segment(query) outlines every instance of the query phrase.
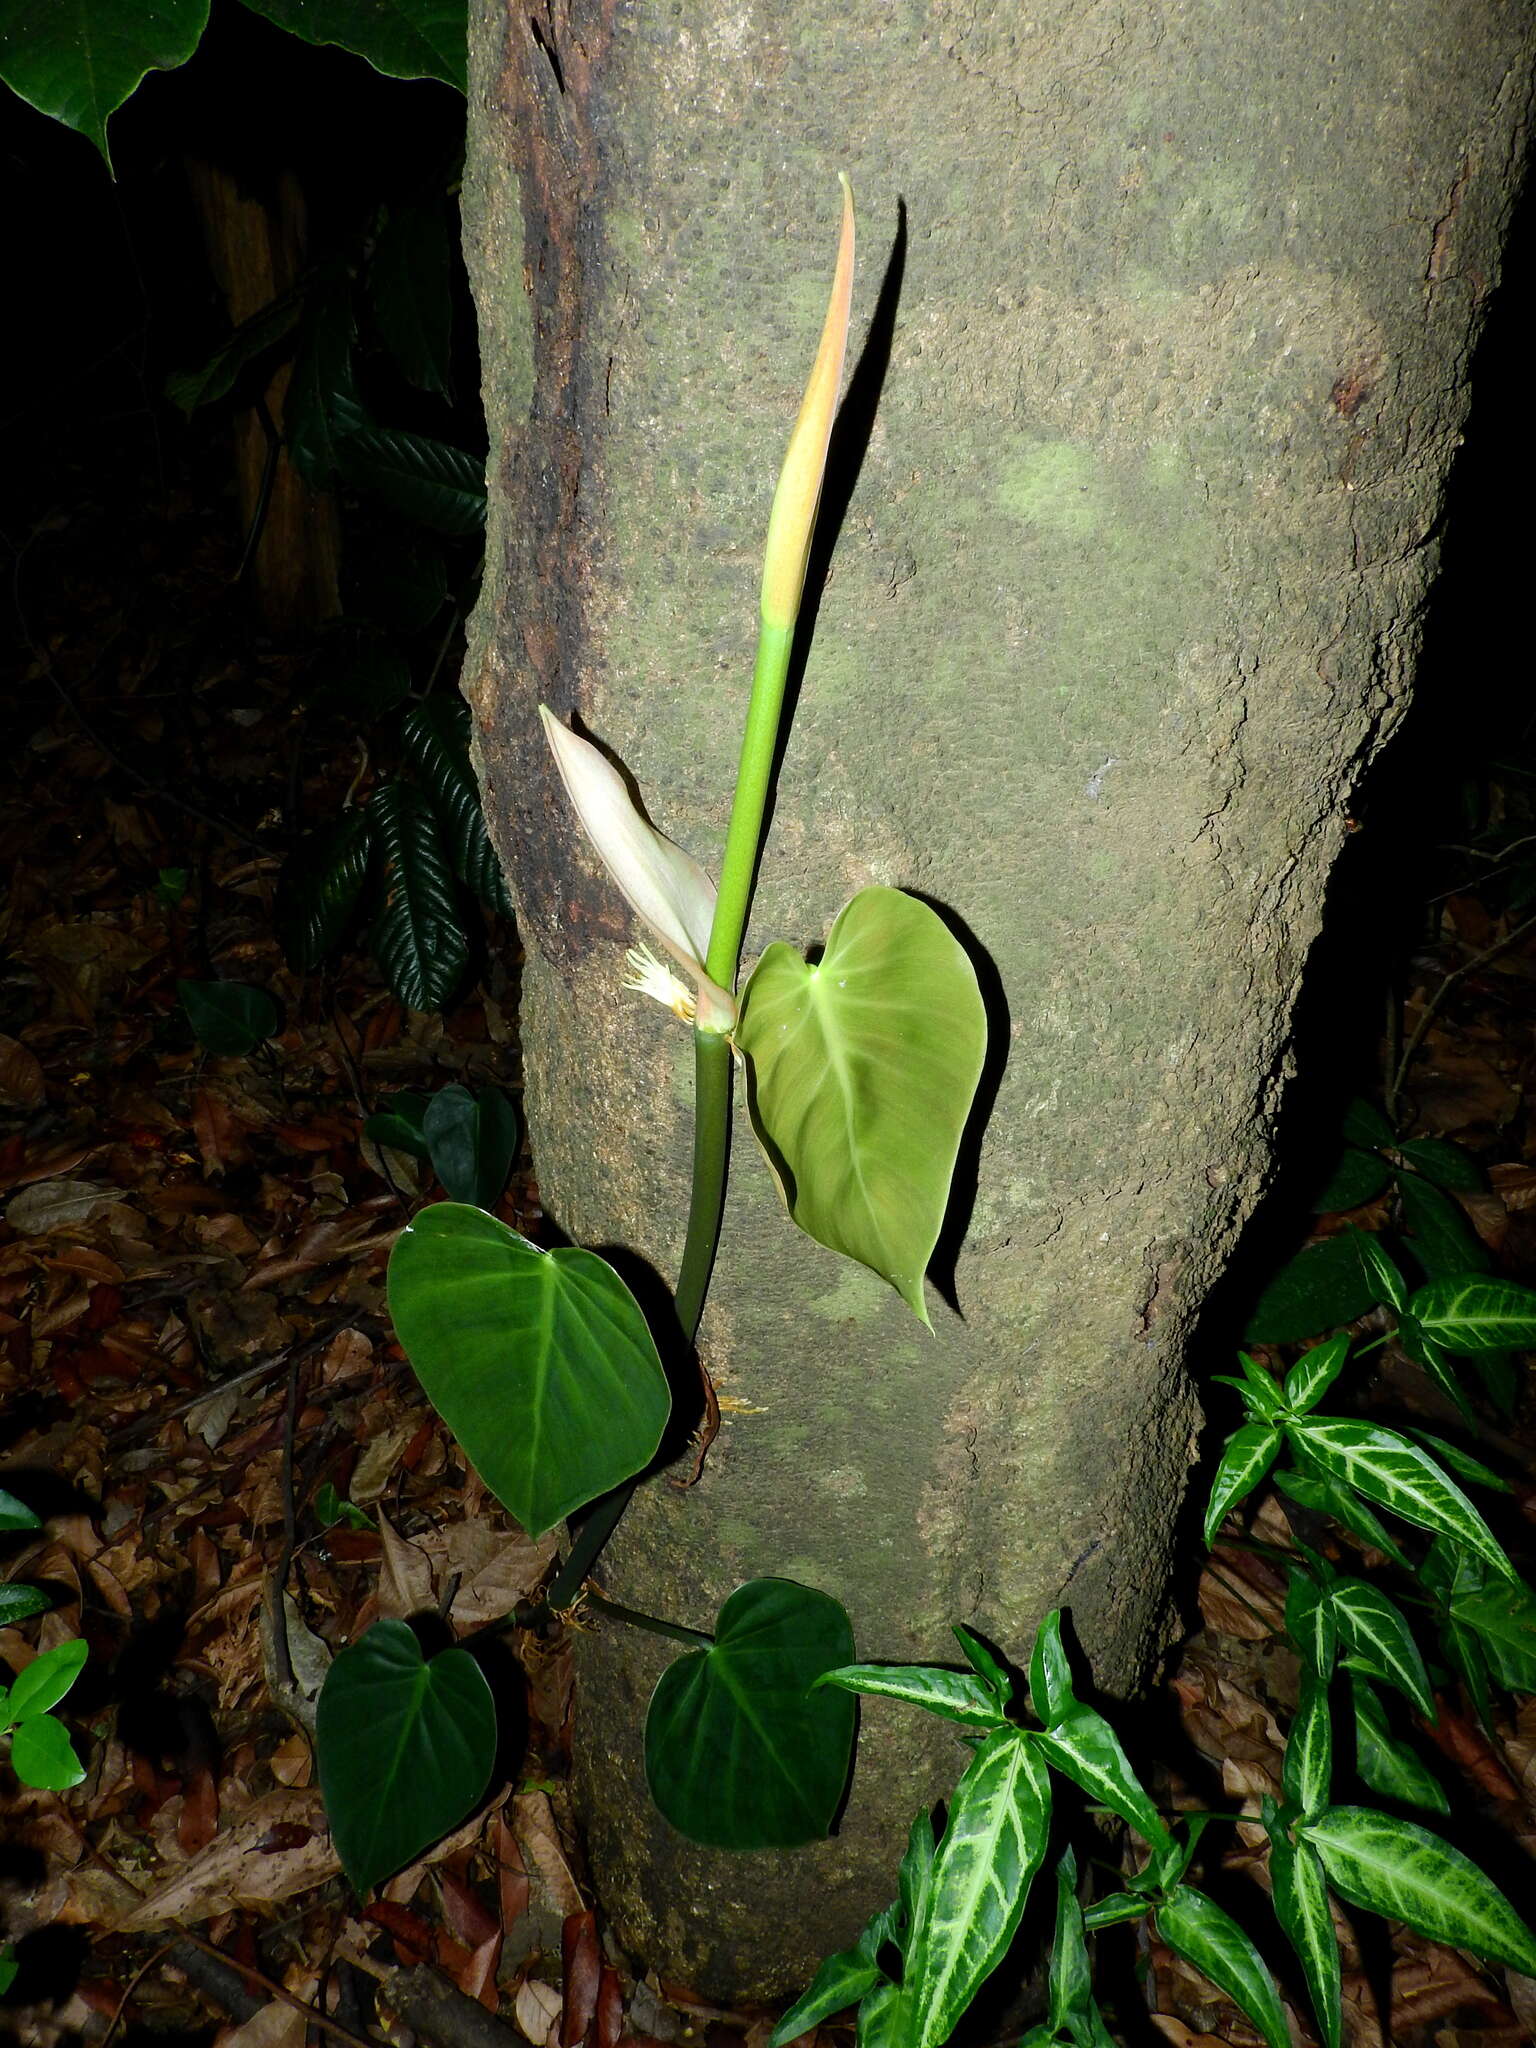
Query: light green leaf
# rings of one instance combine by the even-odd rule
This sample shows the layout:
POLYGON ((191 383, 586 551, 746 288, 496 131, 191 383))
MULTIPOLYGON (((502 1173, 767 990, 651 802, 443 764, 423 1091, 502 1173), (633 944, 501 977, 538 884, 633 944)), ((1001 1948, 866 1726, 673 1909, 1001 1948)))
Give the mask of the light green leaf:
POLYGON ((1204 1538, 1207 1548, 1214 1544, 1223 1521, 1230 1510, 1262 1480, 1275 1460, 1282 1440, 1278 1430, 1263 1423, 1251 1422, 1243 1425, 1228 1438, 1213 1484, 1204 1519, 1204 1538))
POLYGON ((1536 1936, 1497 1888, 1466 1856, 1416 1824, 1364 1808, 1343 1806, 1330 1809, 1302 1825, 1298 1832, 1316 1848, 1331 1887, 1347 1902, 1399 1920, 1429 1937, 1509 1965, 1527 1975, 1536 1974, 1536 1936))
POLYGON ((1006 1709, 1013 1695, 1014 1685, 1013 1677, 993 1654, 985 1642, 963 1624, 952 1624, 952 1631, 967 1660, 1000 1710, 1006 1709))
POLYGON ((1238 2006, 1261 2032, 1269 2048, 1290 2048, 1289 2028, 1274 1980, 1250 1938, 1212 1899, 1183 1884, 1169 1898, 1155 1906, 1157 1931, 1172 1950, 1196 1967, 1238 2006))
POLYGON ((960 1672, 938 1667, 854 1664, 824 1673, 816 1684, 835 1686, 847 1691, 900 1700, 963 1724, 986 1729, 994 1728, 1004 1719, 998 1703, 983 1681, 972 1672, 960 1672))
POLYGON ((1288 1572, 1288 1587, 1285 1608, 1285 1626, 1308 1667, 1326 1681, 1332 1672, 1336 1648, 1337 1633, 1330 1586, 1321 1586, 1307 1571, 1292 1567, 1288 1572))
POLYGON ((22 1721, 12 1736, 10 1762, 23 1783, 35 1788, 62 1791, 80 1782, 86 1774, 62 1723, 49 1714, 40 1713, 22 1721))
POLYGON ((1286 1376, 1283 1392, 1285 1406, 1294 1413, 1302 1413, 1312 1408, 1338 1377, 1348 1357, 1351 1341, 1347 1333, 1339 1333, 1306 1351, 1286 1376))
POLYGON ((835 919, 820 963, 810 967, 790 946, 776 942, 763 953, 743 992, 735 1041, 749 1063, 749 1105, 758 1137, 794 1221, 817 1241, 866 1265, 888 1281, 926 1325, 922 1281, 945 1215, 958 1147, 983 1065, 987 1021, 973 967, 963 948, 929 906, 898 890, 876 886, 857 894, 835 919))
POLYGON ((1341 1634, 1351 1650, 1368 1661, 1372 1670, 1403 1693, 1429 1721, 1435 1718, 1434 1702, 1423 1658, 1407 1620, 1399 1607, 1373 1584, 1355 1577, 1340 1577, 1332 1587, 1333 1611, 1341 1634))
POLYGON ((66 1696, 87 1660, 88 1650, 84 1640, 74 1639, 41 1654, 25 1668, 10 1689, 7 1712, 11 1720, 19 1722, 46 1712, 66 1696))
POLYGON ((1313 1848, 1304 1841, 1293 1845, 1283 1827, 1270 1824, 1271 1859, 1270 1866, 1276 1915, 1301 1964, 1326 2048, 1338 2048, 1342 2038, 1341 1969, 1338 1944, 1322 1866, 1313 1848))
POLYGON ((1070 1846, 1059 1859, 1057 1867, 1057 1909, 1050 1958, 1049 1987, 1049 2032, 1058 2035, 1079 2030, 1093 2005, 1092 1971, 1086 1943, 1082 1910, 1077 1894, 1077 1863, 1070 1846))
POLYGON ((1139 1781, 1111 1724, 1092 1708, 1078 1702, 1034 1739, 1038 1748, 1049 1764, 1076 1783, 1092 1800, 1122 1817, 1146 1842, 1155 1847, 1168 1841, 1168 1832, 1157 1809, 1139 1781))
POLYGON ((1084 1916, 1086 1929, 1094 1931, 1140 1917, 1150 1911, 1152 1903, 1147 1895, 1122 1891, 1104 1895, 1087 1908, 1084 1916))
POLYGON ((1308 1416, 1288 1424, 1286 1434, 1295 1453, 1414 1525, 1449 1535, 1507 1575, 1513 1568, 1473 1504, 1420 1447, 1395 1432, 1353 1420, 1308 1416))
POLYGON ((461 983, 468 963, 469 945, 454 879, 431 806, 421 791, 404 782, 388 781, 373 789, 366 811, 383 880, 383 899, 371 932, 371 947, 394 995, 410 1009, 426 1010, 444 1007, 461 983))
POLYGON ((359 56, 384 75, 403 78, 431 77, 466 91, 466 0, 245 0, 254 11, 315 45, 337 45, 359 56))
POLYGON ((1403 1571, 1411 1573, 1412 1566, 1406 1555, 1379 1519, 1351 1489, 1323 1472, 1303 1472, 1288 1468, 1276 1472, 1275 1485, 1288 1496, 1314 1512, 1327 1513, 1349 1530, 1364 1544, 1392 1559, 1403 1571))
POLYGON ((407 1863, 459 1823, 486 1792, 495 1758, 497 1733, 494 1701, 483 1671, 466 1651, 452 1647, 425 1661, 417 1637, 403 1621, 382 1620, 334 1658, 321 1691, 317 1714, 317 1754, 321 1787, 337 1853, 355 1888, 361 1893, 407 1863))
POLYGON ((905 1981, 913 1988, 913 2048, 934 2048, 946 2041, 986 1977, 1001 1959, 1019 1925, 1033 1878, 1048 1846, 1051 1807, 1049 1774, 1029 1734, 1004 1726, 985 1739, 957 1785, 918 1923, 909 1938, 905 1981))
POLYGON ((1364 1268, 1373 1280, 1380 1300, 1395 1311, 1401 1310, 1408 1293, 1408 1285, 1402 1273, 1386 1252, 1379 1238, 1370 1233, 1356 1232, 1354 1236, 1355 1247, 1364 1268))
POLYGON ((448 536, 473 536, 484 526, 486 495, 484 458, 432 438, 372 425, 350 433, 337 451, 345 474, 355 484, 372 490, 405 517, 448 536))
POLYGON ((1489 1351, 1536 1346, 1536 1291, 1509 1281, 1479 1277, 1435 1279, 1412 1295, 1408 1305, 1421 1331, 1454 1353, 1469 1355, 1489 1351))
POLYGON ((836 1688, 815 1688, 821 1673, 847 1664, 854 1646, 851 1628, 841 1604, 824 1593, 783 1579, 763 1578, 740 1586, 720 1607, 713 1646, 687 1653, 663 1671, 650 1703, 645 1730, 646 1776, 656 1805, 675 1828, 697 1843, 736 1850, 791 1847, 826 1837, 846 1785, 856 1722, 855 1700, 836 1688))
POLYGON ((446 1203, 426 1208, 402 1231, 389 1262, 388 1294, 396 1332, 426 1393, 491 1491, 534 1537, 643 1468, 655 1453, 671 1405, 666 1379, 644 1316, 629 1289, 605 1261, 585 1249, 542 1251, 478 1208, 446 1203))
POLYGON ((1449 1802, 1442 1786, 1409 1746, 1396 1738, 1389 1727, 1382 1699, 1367 1679, 1352 1669, 1349 1673, 1351 1703, 1355 1724, 1357 1773, 1364 1784, 1381 1796, 1416 1804, 1441 1813, 1449 1813, 1449 1802))
POLYGON ((885 1975, 877 1962, 881 1947, 897 1938, 900 1909, 898 1901, 871 1917, 853 1947, 825 1958, 807 1991, 786 2011, 769 2038, 769 2048, 782 2048, 832 2015, 858 2003, 885 1975))
POLYGON ((125 0, 5 0, 0 9, 0 76, 17 94, 41 112, 91 138, 110 166, 106 119, 128 99, 149 70, 177 68, 193 55, 208 21, 208 0, 154 0, 154 4, 125 5, 125 0))
POLYGON ((1032 1649, 1029 1672, 1031 1702, 1036 1716, 1050 1727, 1070 1712, 1077 1704, 1070 1666, 1061 1634, 1061 1613, 1058 1609, 1048 1612, 1039 1625, 1032 1649))
POLYGON ((1327 1683, 1314 1669, 1303 1668, 1298 1709, 1287 1735, 1283 1764, 1283 1788, 1286 1800, 1305 1815, 1317 1812, 1329 1799, 1332 1773, 1332 1736, 1327 1683))

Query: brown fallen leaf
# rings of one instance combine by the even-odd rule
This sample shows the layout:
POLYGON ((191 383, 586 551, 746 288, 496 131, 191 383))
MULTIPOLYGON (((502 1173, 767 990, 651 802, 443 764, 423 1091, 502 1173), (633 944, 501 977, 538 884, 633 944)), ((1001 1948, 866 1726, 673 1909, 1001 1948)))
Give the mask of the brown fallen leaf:
POLYGON ((561 2024, 561 2001, 558 1993, 535 1978, 526 1978, 518 1990, 514 2002, 514 2016, 518 2027, 535 2048, 558 2048, 561 2024))
POLYGON ((536 1790, 517 1794, 512 1802, 512 1824, 531 1883, 545 1894, 545 1902, 563 1917, 584 1911, 584 1901, 565 1858, 553 1810, 547 1794, 536 1790))
POLYGON ((170 1880, 151 1891, 133 1910, 109 1923, 108 1931, 144 1931, 178 1920, 194 1924, 225 1911, 285 1900, 329 1880, 341 1870, 325 1821, 323 1805, 318 1791, 283 1789, 265 1793, 170 1880))
POLYGON ((402 1620, 434 1608, 436 1603, 431 1562, 423 1549, 398 1535, 381 1507, 375 1505, 375 1513, 382 1549, 382 1564, 377 1591, 379 1617, 402 1620))
POLYGON ((0 1034, 0 1107, 29 1110, 39 1107, 46 1098, 45 1078, 40 1062, 29 1048, 12 1037, 0 1034))

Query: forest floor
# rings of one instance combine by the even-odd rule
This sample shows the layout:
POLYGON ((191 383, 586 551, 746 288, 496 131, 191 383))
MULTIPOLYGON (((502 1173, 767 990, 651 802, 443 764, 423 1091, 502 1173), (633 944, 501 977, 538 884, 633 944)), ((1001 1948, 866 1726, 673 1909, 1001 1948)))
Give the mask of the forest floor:
MULTIPOLYGON (((188 484, 147 505, 113 504, 83 471, 62 479, 53 518, 21 563, 27 636, 15 739, 0 766, 0 858, 8 883, 0 996, 0 1482, 44 1517, 40 1534, 4 1538, 3 1575, 50 1588, 52 1609, 0 1632, 0 1661, 16 1673, 42 1648, 83 1635, 90 1661, 62 1709, 87 1775, 67 1792, 8 1792, 0 1880, 20 1967, 0 2027, 29 2044, 218 2041, 220 2048, 302 2048, 306 2041, 433 2039, 470 2042, 463 2003, 423 2016, 423 1984, 445 1984, 535 2048, 615 2048, 621 2037, 761 2048, 773 2016, 722 2013, 631 1969, 595 1916, 565 1784, 573 1708, 568 1647, 558 1630, 516 1640, 527 1689, 527 1753, 462 1827, 362 1902, 339 1873, 314 1776, 313 1703, 330 1656, 378 1618, 434 1611, 462 1634, 537 1592, 554 1546, 528 1541, 484 1490, 418 1389, 390 1330, 384 1276, 393 1239, 436 1184, 363 1140, 362 1120, 395 1090, 494 1081, 518 1098, 515 931, 491 919, 478 986, 445 1016, 404 1010, 361 949, 304 978, 288 970, 274 936, 273 890, 292 819, 330 816, 360 768, 356 741, 327 737, 295 712, 316 654, 266 645, 250 626, 218 505, 188 484), (211 1058, 193 1041, 176 984, 215 977, 261 986, 280 1004, 280 1030, 247 1057, 211 1058)), ((1461 1140, 1491 1171, 1468 1216, 1510 1277, 1536 1281, 1536 943, 1527 936, 1463 975, 1428 1033, 1413 1077, 1417 1128, 1461 1140)), ((1212 1556, 1165 1701, 1183 1747, 1154 1788, 1164 1802, 1257 1806, 1276 1787, 1296 1660, 1283 1641, 1284 1578, 1271 1560, 1226 1546, 1212 1556)), ((1399 1929, 1387 1954, 1345 1945, 1348 2040, 1490 2048, 1536 2039, 1536 1990, 1399 1929)), ((1432 1740, 1456 1802, 1504 1835, 1517 1863, 1536 1852, 1536 1703, 1501 1699, 1491 1729, 1448 1686, 1432 1740)), ((1154 1940, 1140 1954, 1148 2020, 1117 2012, 1127 2037, 1194 2045, 1256 2038, 1234 2011, 1154 1940)), ((1446 974, 1498 944, 1525 914, 1470 890, 1445 897, 1417 959, 1408 1022, 1446 974)), ((1526 1473, 1518 1505, 1533 1512, 1530 1384, 1498 1447, 1526 1473)), ((524 1154, 498 1207, 507 1223, 537 1237, 539 1196, 524 1154)), ((1265 1883, 1256 1827, 1227 1860, 1233 1882, 1265 1883)), ((1374 1383, 1384 1404, 1419 1398, 1390 1350, 1374 1383)), ((1282 1497, 1267 1496, 1255 1521, 1275 1544, 1289 1541, 1282 1497)))

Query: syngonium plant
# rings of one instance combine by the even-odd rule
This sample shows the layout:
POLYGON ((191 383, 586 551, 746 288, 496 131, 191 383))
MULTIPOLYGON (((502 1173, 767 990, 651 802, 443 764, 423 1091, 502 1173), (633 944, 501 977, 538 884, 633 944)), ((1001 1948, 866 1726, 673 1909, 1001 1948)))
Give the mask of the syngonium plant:
MULTIPOLYGON (((696 1084, 691 1205, 675 1295, 676 1323, 694 1341, 713 1265, 723 1204, 734 1071, 743 1068, 751 1123, 791 1219, 811 1237, 876 1272, 928 1326, 923 1289, 985 1055, 986 1020, 975 972, 963 947, 930 906, 894 887, 865 887, 839 912, 814 960, 783 941, 768 944, 743 984, 738 973, 805 579, 845 360, 854 277, 854 206, 845 177, 840 244, 820 343, 775 492, 766 541, 756 659, 718 889, 700 862, 649 825, 606 752, 540 707, 544 730, 579 823, 651 942, 629 949, 627 985, 655 997, 692 1027, 696 1084)), ((672 1403, 666 1374, 642 1310, 612 1266, 587 1249, 542 1250, 478 1207, 443 1202, 421 1211, 397 1241, 388 1282, 396 1331, 426 1392, 488 1487, 532 1535, 582 1514, 543 1611, 569 1607, 659 1446, 672 1403)), ((844 1791, 855 1726, 851 1699, 811 1683, 854 1655, 848 1617, 824 1592, 767 1577, 736 1589, 711 1634, 632 1615, 691 1646, 661 1679, 647 1722, 647 1774, 661 1810, 695 1838, 736 1847, 783 1846, 825 1835, 844 1791)), ((376 1628, 338 1658, 320 1707, 320 1769, 342 1860, 359 1886, 374 1882, 455 1823, 488 1782, 493 1747, 460 1650, 426 1661, 376 1628), (453 1777, 452 1813, 422 1763, 452 1728, 481 1730, 453 1777), (391 1756, 389 1797, 348 1752, 365 1717, 391 1756)))

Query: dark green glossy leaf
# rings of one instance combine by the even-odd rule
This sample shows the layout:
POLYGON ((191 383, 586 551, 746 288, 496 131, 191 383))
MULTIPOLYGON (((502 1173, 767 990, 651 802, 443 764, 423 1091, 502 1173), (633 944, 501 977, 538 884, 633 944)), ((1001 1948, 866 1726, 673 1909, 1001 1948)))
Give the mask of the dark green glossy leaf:
POLYGON ((487 1789, 496 1752, 496 1714, 490 1689, 479 1666, 466 1651, 452 1647, 425 1661, 416 1637, 403 1621, 385 1619, 334 1658, 321 1692, 317 1718, 317 1754, 321 1787, 337 1853, 355 1888, 362 1893, 401 1867, 463 1820, 487 1789))
POLYGON ((517 1116, 504 1091, 491 1085, 474 1092, 455 1082, 440 1089, 425 1110, 422 1129, 435 1173, 451 1200, 491 1210, 504 1189, 516 1152, 519 1136, 517 1116))
POLYGON ((1413 1293, 1408 1306, 1422 1331, 1454 1353, 1469 1355, 1480 1352, 1536 1346, 1536 1291, 1502 1279, 1440 1278, 1413 1293))
POLYGON ((1408 1284, 1400 1270, 1387 1253, 1380 1239, 1372 1234, 1360 1232, 1355 1234, 1355 1248, 1363 1266, 1373 1281, 1380 1301, 1399 1312, 1408 1297, 1408 1284))
POLYGON ((380 332, 400 372, 416 387, 444 397, 448 395, 453 300, 450 285, 450 249, 445 214, 441 204, 406 206, 390 218, 378 236, 367 275, 369 297, 380 332))
POLYGON ((1509 1482, 1480 1460, 1438 1434, 1416 1427, 1408 1431, 1412 1436, 1464 1481, 1504 1493, 1512 1490, 1509 1482))
POLYGON ((353 483, 371 490, 409 520, 449 536, 472 536, 483 528, 485 513, 484 459, 436 439, 377 426, 358 427, 338 451, 345 474, 353 483))
POLYGON ((438 79, 462 92, 466 91, 466 16, 464 0, 246 0, 253 9, 280 26, 316 45, 335 44, 361 57, 380 72, 393 77, 438 79))
POLYGON ((1392 1177, 1390 1164, 1374 1152, 1347 1145, 1311 1205, 1315 1214, 1332 1214, 1350 1211, 1375 1198, 1389 1183, 1392 1177))
POLYGON ((1287 1263, 1265 1289, 1245 1331, 1246 1341, 1265 1343, 1287 1343, 1301 1340, 1352 1321, 1379 1305, 1384 1295, 1378 1278, 1361 1260, 1358 1241, 1364 1234, 1351 1229, 1304 1249, 1287 1263))
POLYGON ((36 1530, 42 1527, 41 1521, 34 1511, 6 1490, 0 1488, 0 1533, 36 1530))
POLYGON ((284 294, 245 320, 199 365, 169 375, 165 382, 165 395, 187 415, 226 396, 246 369, 281 343, 299 322, 304 307, 299 291, 284 294))
POLYGON ((335 824, 306 838, 285 863, 278 889, 274 920, 289 964, 302 973, 318 968, 343 939, 360 904, 368 879, 372 842, 369 812, 358 809, 347 810, 335 824))
POLYGON ((20 1722, 11 1739, 10 1762, 16 1774, 24 1784, 40 1789, 62 1791, 80 1783, 86 1774, 63 1724, 49 1714, 39 1714, 20 1722))
POLYGON ((1270 1826, 1271 1873, 1276 1916, 1300 1962, 1326 2048, 1340 2048, 1342 2037, 1341 1969, 1338 1945, 1322 1866, 1314 1850, 1305 1842, 1293 1845, 1282 1827, 1270 1826))
POLYGON ((1424 1662, 1407 1620, 1398 1606, 1374 1585, 1356 1577, 1340 1577, 1332 1587, 1332 1604, 1339 1630, 1350 1650, 1367 1661, 1373 1671, 1404 1694, 1427 1719, 1434 1720, 1434 1703, 1424 1662))
POLYGON ((235 982, 177 980, 177 994, 195 1037, 205 1050, 216 1057, 243 1056, 268 1037, 274 1036, 279 1027, 279 1014, 273 998, 263 989, 235 982))
POLYGON ((120 0, 8 0, 0 30, 0 78, 37 110, 90 138, 110 165, 106 119, 128 99, 149 70, 177 68, 193 55, 208 20, 208 0, 157 0, 157 4, 126 8, 120 0))
POLYGON ((53 1603, 50 1596, 37 1587, 18 1583, 0 1584, 0 1627, 8 1626, 18 1621, 49 1609, 53 1603))
POLYGON ((1449 1802, 1443 1788, 1410 1747, 1392 1734, 1382 1699, 1368 1680, 1356 1671, 1349 1672, 1351 1705, 1354 1717, 1357 1773, 1365 1786, 1384 1797, 1418 1805, 1437 1812, 1449 1813, 1449 1802))
POLYGON ((1410 1249, 1430 1278, 1486 1271, 1492 1261, 1486 1247, 1472 1229, 1462 1208, 1451 1196, 1418 1176, 1404 1176, 1398 1191, 1410 1249))
POLYGON ((1491 1880, 1463 1854, 1416 1824, 1366 1808, 1334 1807, 1302 1825, 1298 1832, 1317 1850, 1331 1888, 1351 1904, 1397 1919, 1427 1936, 1507 1964, 1528 1975, 1536 1973, 1536 1936, 1491 1880))
POLYGON ((1410 1307, 1400 1312, 1397 1339, 1406 1355, 1421 1366, 1431 1381, 1450 1402, 1469 1425, 1475 1422, 1474 1412, 1462 1381, 1462 1374, 1468 1370, 1466 1361, 1456 1361, 1442 1344, 1420 1329, 1410 1307))
POLYGON ((350 613, 395 631, 414 632, 429 624, 441 610, 447 595, 447 574, 442 550, 436 542, 416 533, 383 535, 372 543, 360 561, 347 564, 347 608, 350 613))
POLYGON ((404 652, 392 641, 372 632, 344 629, 328 636, 306 683, 310 710, 326 715, 337 714, 363 725, 398 708, 410 694, 411 672, 404 652))
POLYGON ((1419 1446, 1395 1432, 1354 1420, 1309 1416, 1288 1424, 1286 1434, 1296 1455, 1416 1526, 1449 1535, 1506 1574, 1512 1569, 1501 1547, 1469 1499, 1419 1446))
POLYGON ((1365 1098, 1352 1098, 1345 1115, 1342 1135, 1347 1143, 1366 1149, 1395 1145, 1396 1139, 1392 1125, 1375 1105, 1365 1098))
POLYGON ((1421 1138, 1399 1142, 1395 1147, 1406 1163, 1439 1187, 1455 1192, 1479 1192, 1487 1186, 1483 1170, 1464 1148, 1442 1138, 1421 1138))
POLYGON ((1151 1910, 1151 1901, 1146 1895, 1121 1891, 1104 1895, 1085 1910, 1084 1918, 1086 1928, 1091 1932, 1140 1917, 1151 1910))
POLYGON ((924 1900, 922 1917, 909 1938, 905 1978, 913 1997, 913 2048, 935 2048, 947 2040, 987 1976, 1001 1959, 1019 1925, 1033 1879, 1048 1846, 1051 1806, 1049 1775, 1030 1734, 1004 1726, 986 1738, 970 1762, 950 1802, 949 1817, 924 1900))
POLYGON ((304 480, 319 490, 331 486, 341 469, 340 442, 368 423, 354 379, 352 355, 354 334, 350 278, 337 266, 316 280, 308 293, 292 372, 284 401, 283 429, 289 457, 304 480))
POLYGON ((1213 1484, 1204 1519, 1204 1536, 1207 1547, 1212 1545, 1228 1512, 1264 1478, 1274 1461, 1283 1440, 1279 1431, 1263 1423, 1246 1423, 1228 1438, 1213 1484))
POLYGON ((409 759, 433 801, 456 874, 482 902, 506 915, 511 909, 501 868, 487 835, 479 789, 470 762, 468 748, 468 708, 461 699, 430 698, 412 707, 401 721, 401 736, 409 759))
POLYGON ((542 1251, 478 1208, 444 1202, 421 1211, 399 1236, 389 1265, 389 1304, 398 1337, 429 1399, 488 1487, 533 1536, 643 1469, 656 1450, 671 1405, 667 1382, 645 1319, 628 1287, 605 1261, 585 1249, 542 1251))
POLYGON ((827 1672, 816 1682, 820 1685, 835 1685, 848 1692, 895 1699, 972 1727, 992 1729, 1003 1719, 1002 1712, 989 1687, 972 1672, 959 1672, 939 1667, 855 1664, 827 1672))
POLYGON ((405 782, 387 782, 374 789, 366 809, 383 878, 383 900, 372 929, 371 946, 392 992, 409 1008, 426 1010, 444 1007, 461 983, 468 963, 469 945, 451 865, 439 835, 435 814, 423 793, 405 782))
POLYGON ((1269 2048, 1290 2048, 1289 2029, 1274 1980, 1250 1938, 1212 1899, 1183 1884, 1167 1899, 1156 1905, 1157 1930, 1169 1947, 1203 1973, 1239 2007, 1261 2032, 1269 2048))
POLYGON ((851 1661, 853 1634, 842 1606, 826 1594, 784 1579, 756 1579, 737 1589, 720 1608, 713 1647, 689 1652, 670 1665, 657 1684, 647 1716, 644 1748, 648 1783, 659 1810, 682 1834, 705 1845, 738 1850, 794 1846, 826 1837, 846 1785, 856 1721, 855 1699, 835 1687, 815 1687, 816 1678, 851 1661))
POLYGON ((1290 1410, 1299 1414, 1312 1408, 1338 1377, 1348 1357, 1351 1341, 1346 1333, 1341 1333, 1314 1346, 1303 1354, 1287 1375, 1284 1384, 1284 1404, 1290 1410))
POLYGON ((400 1091, 386 1100, 377 1111, 366 1118, 362 1133, 376 1144, 404 1152, 424 1162, 429 1159, 429 1149, 423 1129, 423 1121, 430 1098, 416 1091, 400 1091))

